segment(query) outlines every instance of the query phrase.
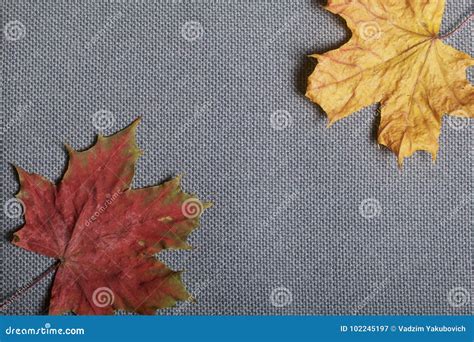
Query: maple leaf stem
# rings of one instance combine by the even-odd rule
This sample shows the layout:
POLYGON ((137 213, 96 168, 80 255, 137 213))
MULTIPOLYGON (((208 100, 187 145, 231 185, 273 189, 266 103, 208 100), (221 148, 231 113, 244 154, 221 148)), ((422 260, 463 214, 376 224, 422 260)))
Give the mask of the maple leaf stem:
POLYGON ((474 17, 474 13, 472 13, 472 14, 461 22, 455 29, 448 33, 439 37, 440 39, 444 39, 449 37, 458 31, 464 26, 474 17))
POLYGON ((0 310, 2 310, 19 298, 22 295, 37 284, 48 275, 55 270, 56 270, 60 263, 58 260, 57 262, 52 265, 47 269, 35 278, 27 283, 27 284, 20 288, 14 293, 0 304, 0 310))

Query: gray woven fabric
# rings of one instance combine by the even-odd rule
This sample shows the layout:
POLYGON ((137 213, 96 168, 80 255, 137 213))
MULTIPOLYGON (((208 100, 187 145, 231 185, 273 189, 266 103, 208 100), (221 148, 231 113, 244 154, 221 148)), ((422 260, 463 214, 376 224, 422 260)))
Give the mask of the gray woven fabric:
MULTIPOLYGON (((314 65, 305 55, 335 48, 350 37, 341 20, 319 7, 316 1, 209 1, 31 1, 2 0, 2 95, 3 149, 1 165, 2 183, 2 204, 8 205, 19 187, 11 163, 58 181, 66 164, 65 142, 78 149, 89 147, 99 129, 112 133, 124 127, 138 116, 144 117, 138 131, 139 146, 146 151, 138 165, 134 184, 135 188, 159 183, 171 176, 184 172, 184 189, 217 204, 204 215, 201 227, 191 235, 192 251, 163 253, 159 256, 175 269, 185 269, 184 281, 198 301, 158 312, 167 314, 472 314, 473 282, 472 278, 473 178, 472 122, 444 119, 438 160, 434 165, 427 154, 419 153, 407 160, 401 172, 392 153, 377 147, 373 133, 377 123, 377 105, 366 109, 327 129, 324 113, 303 97, 306 78, 314 65), (113 120, 93 121, 99 115, 113 120)), ((10 245, 8 239, 23 219, 2 211, 2 295, 4 299, 52 264, 52 260, 10 245)), ((9 307, 7 314, 44 314, 51 282, 49 277, 9 307)), ((471 0, 449 1, 441 31, 448 32, 472 11, 471 0)), ((447 41, 454 46, 472 54, 472 23, 447 41)))

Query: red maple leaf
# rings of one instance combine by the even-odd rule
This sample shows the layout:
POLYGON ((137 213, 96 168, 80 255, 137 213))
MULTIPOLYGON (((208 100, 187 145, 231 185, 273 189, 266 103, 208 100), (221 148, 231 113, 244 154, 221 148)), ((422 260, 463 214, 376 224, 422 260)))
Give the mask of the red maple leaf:
POLYGON ((201 212, 211 204, 201 202, 196 198, 181 191, 179 176, 161 185, 140 189, 130 189, 136 162, 141 153, 135 142, 135 133, 139 120, 135 120, 130 126, 114 135, 107 137, 99 136, 95 145, 86 151, 78 152, 68 146, 69 162, 67 170, 59 184, 55 184, 38 175, 17 168, 21 187, 16 197, 23 202, 25 209, 25 225, 14 234, 13 243, 25 249, 58 259, 57 269, 54 279, 49 309, 49 314, 60 314, 71 311, 77 314, 112 314, 116 308, 143 314, 153 314, 158 309, 172 306, 178 301, 190 298, 181 280, 181 273, 173 271, 156 259, 155 254, 164 249, 185 249, 190 247, 186 242, 187 237, 194 228, 198 226, 201 212))

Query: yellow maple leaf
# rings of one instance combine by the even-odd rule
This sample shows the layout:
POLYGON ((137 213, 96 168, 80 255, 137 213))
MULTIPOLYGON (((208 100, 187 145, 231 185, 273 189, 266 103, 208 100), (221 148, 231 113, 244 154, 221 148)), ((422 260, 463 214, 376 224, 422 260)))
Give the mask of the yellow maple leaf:
POLYGON ((435 161, 438 148, 438 140, 443 114, 449 114, 462 117, 473 117, 474 97, 474 87, 466 80, 466 68, 474 65, 474 61, 470 56, 447 45, 441 41, 449 35, 442 36, 438 35, 444 9, 445 0, 329 0, 326 9, 343 17, 352 32, 352 38, 340 48, 321 55, 317 54, 312 56, 318 59, 318 64, 309 78, 306 96, 314 102, 318 103, 328 115, 330 125, 354 112, 377 102, 381 102, 381 119, 378 135, 378 142, 388 147, 397 154, 401 166, 405 157, 409 157, 417 150, 429 151, 435 161))

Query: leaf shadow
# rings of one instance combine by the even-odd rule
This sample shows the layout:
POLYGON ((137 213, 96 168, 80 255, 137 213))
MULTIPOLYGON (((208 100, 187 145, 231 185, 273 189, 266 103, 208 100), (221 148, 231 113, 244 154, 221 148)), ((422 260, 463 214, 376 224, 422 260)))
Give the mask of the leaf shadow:
POLYGON ((321 54, 338 48, 342 45, 348 42, 352 34, 342 17, 332 14, 322 7, 326 5, 326 1, 320 0, 313 0, 312 4, 315 11, 324 11, 327 16, 332 18, 339 26, 339 27, 344 29, 345 33, 343 39, 328 44, 323 48, 317 48, 314 50, 308 51, 307 55, 300 58, 295 79, 295 85, 299 93, 303 95, 306 93, 307 81, 308 78, 313 71, 317 64, 317 60, 309 56, 313 54, 321 54))
MULTIPOLYGON (((352 33, 345 21, 342 17, 331 13, 324 8, 327 4, 327 0, 313 0, 312 4, 316 11, 325 11, 328 15, 339 27, 344 29, 344 38, 326 44, 324 48, 317 48, 311 51, 305 56, 301 57, 298 63, 298 69, 295 79, 295 85, 300 95, 305 96, 309 76, 311 75, 317 65, 317 59, 310 57, 313 54, 322 54, 338 48, 347 43, 352 38, 352 33)), ((379 103, 377 109, 377 114, 374 118, 370 132, 370 140, 377 141, 379 128, 381 117, 381 106, 379 103)), ((325 116, 324 110, 317 104, 313 103, 317 110, 317 112, 325 116)))
MULTIPOLYGON (((24 219, 23 222, 19 225, 11 229, 8 229, 4 232, 3 237, 7 242, 11 242, 13 240, 14 234, 14 233, 20 229, 21 229, 24 224, 24 219)), ((17 191, 14 193, 17 194, 20 190, 20 178, 15 165, 10 163, 9 165, 10 169, 10 172, 14 175, 17 186, 17 191)))
POLYGON ((370 135, 370 139, 376 142, 378 138, 378 133, 381 120, 381 106, 380 102, 377 106, 376 112, 377 114, 373 120, 370 135))

